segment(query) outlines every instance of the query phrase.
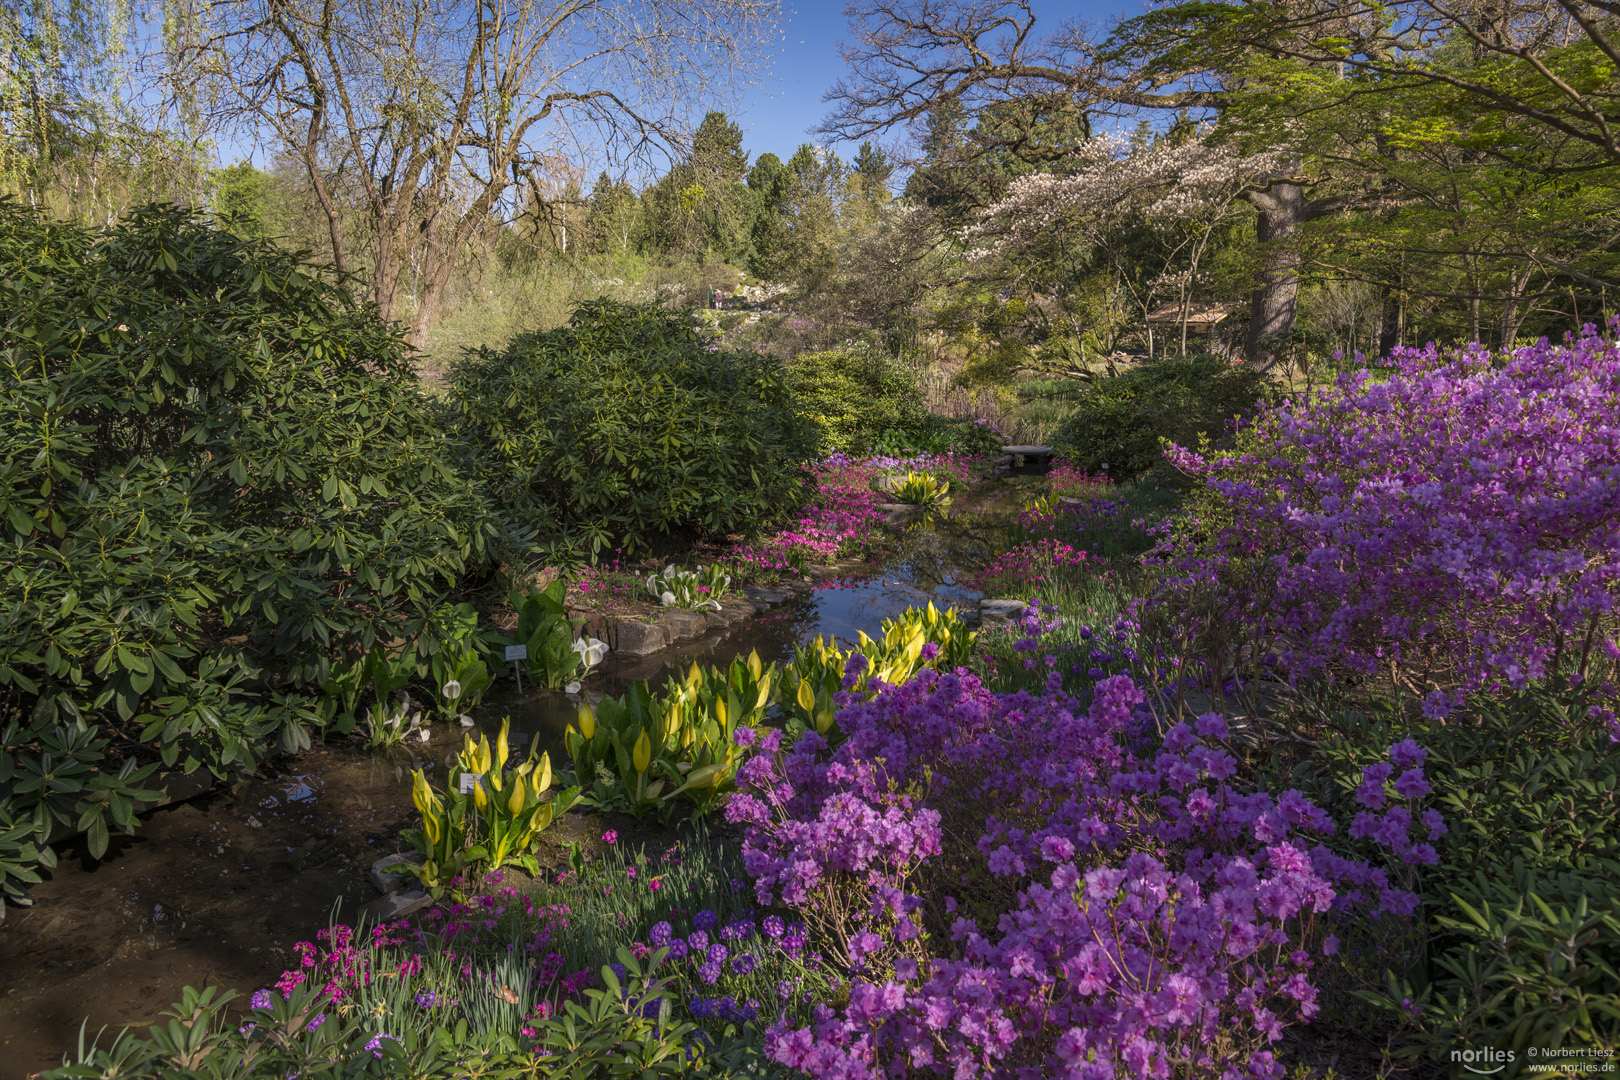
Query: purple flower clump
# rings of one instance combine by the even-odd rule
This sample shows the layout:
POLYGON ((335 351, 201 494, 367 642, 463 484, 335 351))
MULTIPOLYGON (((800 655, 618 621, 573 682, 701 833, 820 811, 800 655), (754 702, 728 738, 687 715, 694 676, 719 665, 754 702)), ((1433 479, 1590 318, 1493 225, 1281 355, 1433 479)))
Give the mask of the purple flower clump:
MULTIPOLYGON (((1301 792, 1248 791, 1236 786, 1237 760, 1220 744, 1228 732, 1218 715, 1174 726, 1156 746, 1135 738, 1143 695, 1128 675, 1100 680, 1088 709, 1050 683, 1045 696, 991 694, 974 676, 924 671, 910 682, 845 706, 837 718, 846 739, 836 747, 810 732, 785 751, 755 754, 741 766, 728 818, 745 828, 744 859, 760 902, 810 910, 850 896, 863 898, 842 939, 826 943, 852 971, 846 1006, 817 1005, 808 1024, 779 1019, 767 1033, 767 1056, 819 1078, 870 1078, 911 1070, 951 1075, 1150 1076, 1171 1074, 1281 1076, 1271 1048, 1288 1024, 1308 1021, 1319 1009, 1311 967, 1338 947, 1325 925, 1342 911, 1372 918, 1409 916, 1418 899, 1380 867, 1339 855, 1321 842, 1337 824, 1301 792), (948 816, 952 835, 975 828, 986 872, 1009 879, 1018 899, 990 931, 960 914, 924 969, 906 952, 922 934, 921 901, 910 882, 920 866, 940 854, 948 816)), ((1406 863, 1427 858, 1433 847, 1412 832, 1444 826, 1419 808, 1421 748, 1397 743, 1390 761, 1371 771, 1364 802, 1406 800, 1367 824, 1367 836, 1406 863)), ((783 927, 783 949, 805 947, 804 926, 783 927)))

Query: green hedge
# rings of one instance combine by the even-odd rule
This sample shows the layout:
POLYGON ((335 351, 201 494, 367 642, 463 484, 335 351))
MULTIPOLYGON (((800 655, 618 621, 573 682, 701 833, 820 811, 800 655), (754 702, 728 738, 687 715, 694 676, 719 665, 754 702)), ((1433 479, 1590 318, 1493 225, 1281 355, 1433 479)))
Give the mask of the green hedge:
POLYGON ((1162 462, 1161 439, 1184 446, 1197 447, 1204 436, 1219 440, 1227 434, 1229 420, 1252 413, 1258 400, 1273 393, 1264 375, 1220 356, 1202 355, 1192 357, 1157 360, 1082 384, 1077 402, 1051 439, 1055 449, 1089 474, 1106 474, 1117 481, 1135 480, 1156 469, 1162 462))
POLYGON ((560 548, 596 552, 606 547, 646 548, 664 537, 748 533, 799 507, 805 495, 799 466, 815 453, 815 431, 795 410, 793 398, 774 360, 707 347, 680 313, 599 298, 580 304, 566 328, 518 336, 504 352, 480 348, 451 366, 449 403, 481 455, 488 485, 508 511, 540 524, 560 548))

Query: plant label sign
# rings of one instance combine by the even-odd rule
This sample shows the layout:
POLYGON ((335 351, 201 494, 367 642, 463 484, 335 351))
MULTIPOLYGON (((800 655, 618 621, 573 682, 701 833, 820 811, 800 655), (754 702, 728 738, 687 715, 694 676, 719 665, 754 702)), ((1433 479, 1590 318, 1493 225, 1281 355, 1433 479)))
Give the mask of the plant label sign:
POLYGON ((481 774, 464 772, 459 775, 459 792, 463 795, 470 795, 480 784, 482 779, 481 774))
POLYGON ((505 657, 506 661, 511 662, 527 659, 527 648, 526 644, 505 646, 505 657))

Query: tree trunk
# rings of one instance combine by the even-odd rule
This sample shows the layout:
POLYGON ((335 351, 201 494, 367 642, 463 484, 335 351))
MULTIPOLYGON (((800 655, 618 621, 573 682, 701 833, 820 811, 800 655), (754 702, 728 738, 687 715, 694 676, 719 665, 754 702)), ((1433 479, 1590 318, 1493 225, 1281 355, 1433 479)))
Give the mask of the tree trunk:
POLYGON ((1380 357, 1387 357, 1397 347, 1402 344, 1404 312, 1399 291, 1395 288, 1385 288, 1382 302, 1382 310, 1378 349, 1380 357))
POLYGON ((1291 333, 1296 318, 1300 257, 1293 241, 1307 213, 1303 185, 1286 180, 1272 183, 1266 190, 1251 193, 1246 197, 1259 210, 1256 227, 1262 266, 1251 300, 1251 312, 1245 347, 1246 362, 1256 367, 1267 370, 1277 362, 1275 342, 1291 333))
MULTIPOLYGON (((326 222, 333 258, 334 267, 340 278, 346 276, 348 271, 341 217, 327 187, 314 144, 305 144, 302 156, 312 188, 326 222)), ((312 130, 317 128, 312 122, 312 130)))
POLYGON ((400 239, 391 219, 384 214, 374 214, 374 223, 377 228, 377 252, 373 286, 373 297, 378 307, 379 315, 385 322, 394 318, 394 306, 396 302, 400 278, 403 272, 403 262, 400 251, 401 245, 400 239))
POLYGON ((434 207, 422 225, 423 259, 420 294, 413 317, 409 342, 418 353, 424 350, 429 334, 439 320, 443 293, 447 285, 458 252, 471 229, 466 217, 452 229, 441 229, 439 221, 442 202, 435 200, 434 207))
POLYGON ((1501 348, 1505 352, 1513 348, 1519 328, 1522 324, 1525 314, 1521 304, 1524 292, 1528 285, 1533 271, 1533 264, 1527 264, 1521 271, 1511 276, 1509 294, 1504 301, 1502 316, 1501 339, 1501 348))

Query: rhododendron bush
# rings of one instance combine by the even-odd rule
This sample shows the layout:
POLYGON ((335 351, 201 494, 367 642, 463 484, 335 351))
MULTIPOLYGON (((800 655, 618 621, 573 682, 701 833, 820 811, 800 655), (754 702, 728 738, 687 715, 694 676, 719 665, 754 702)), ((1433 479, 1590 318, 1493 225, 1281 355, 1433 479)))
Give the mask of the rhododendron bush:
POLYGON ((1174 463, 1206 480, 1206 522, 1160 551, 1169 574, 1160 598, 1173 611, 1203 583, 1265 593, 1242 620, 1293 674, 1385 672, 1426 696, 1429 713, 1443 715, 1463 694, 1480 689, 1522 688, 1559 670, 1586 678, 1618 656, 1614 599, 1620 580, 1620 345, 1591 328, 1561 346, 1543 342, 1502 355, 1482 350, 1397 349, 1384 373, 1363 369, 1346 374, 1333 387, 1262 410, 1233 451, 1205 457, 1184 448, 1172 451, 1174 463))
POLYGON ((743 770, 727 816, 747 829, 743 856, 761 902, 796 906, 853 974, 847 1006, 820 1006, 808 1025, 779 1022, 767 1034, 768 1055, 817 1077, 873 1077, 914 1072, 959 1076, 1281 1076, 1271 1047, 1287 1024, 1309 1020, 1318 1009, 1313 967, 1336 951, 1347 920, 1407 917, 1417 908, 1410 872, 1436 858, 1431 842, 1445 826, 1419 804, 1427 791, 1421 747, 1403 741, 1363 776, 1360 817, 1346 830, 1296 789, 1275 795, 1238 784, 1224 719, 1212 713, 1151 739, 1141 692, 1127 675, 1103 679, 1085 710, 1051 678, 1044 696, 991 694, 972 675, 925 672, 869 702, 846 700, 838 722, 848 737, 833 750, 811 732, 785 751, 777 733, 766 734, 743 770), (1383 851, 1382 865, 1345 857, 1324 842, 1337 833, 1359 838, 1383 851), (974 892, 960 901, 940 890, 974 892))

